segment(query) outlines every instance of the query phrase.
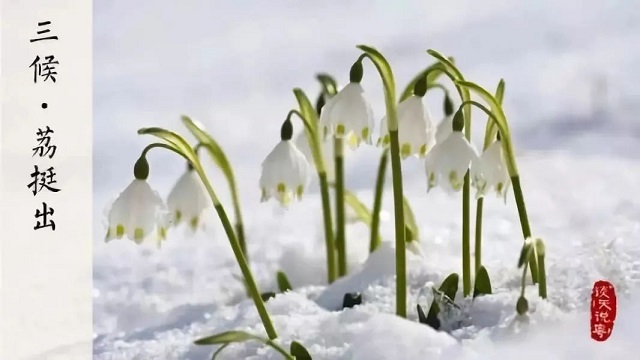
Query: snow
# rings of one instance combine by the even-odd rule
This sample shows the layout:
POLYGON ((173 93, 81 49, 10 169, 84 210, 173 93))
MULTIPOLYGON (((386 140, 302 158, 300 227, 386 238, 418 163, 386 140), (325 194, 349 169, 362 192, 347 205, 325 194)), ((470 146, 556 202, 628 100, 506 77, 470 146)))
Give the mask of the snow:
MULTIPOLYGON (((280 1, 266 3, 186 1, 179 4, 157 1, 116 1, 95 3, 95 113, 94 360, 208 359, 216 347, 192 345, 197 338, 232 329, 265 335, 257 313, 238 279, 239 269, 214 211, 204 215, 205 229, 194 234, 183 228, 173 230, 159 251, 152 242, 140 246, 128 241, 104 242, 104 209, 131 180, 133 164, 143 146, 153 140, 134 133, 141 126, 164 126, 185 133, 178 120, 183 112, 204 123, 228 154, 238 178, 251 264, 261 291, 276 291, 275 272, 283 270, 295 289, 266 303, 284 348, 293 340, 301 342, 316 359, 382 359, 413 358, 444 359, 635 359, 640 348, 635 326, 640 319, 640 165, 640 128, 636 120, 638 91, 633 81, 640 63, 640 53, 628 45, 640 40, 640 9, 631 2, 566 1, 510 2, 494 0, 481 3, 460 0, 436 4, 415 1, 299 3, 280 1), (523 240, 512 196, 506 204, 491 195, 485 199, 483 256, 495 293, 472 301, 458 298, 461 312, 448 319, 442 332, 417 323, 416 303, 426 301, 420 295, 427 284, 439 285, 450 272, 461 273, 460 234, 460 195, 451 197, 438 189, 427 194, 422 164, 412 159, 403 163, 406 191, 419 224, 421 257, 408 252, 409 320, 395 317, 392 199, 389 186, 383 200, 382 247, 368 258, 369 232, 364 224, 350 224, 347 229, 350 275, 326 287, 325 254, 319 196, 315 187, 287 212, 272 202, 260 204, 258 183, 260 163, 278 141, 280 124, 295 101, 290 89, 299 85, 313 98, 318 88, 312 77, 317 71, 329 71, 343 84, 359 43, 375 45, 391 60, 400 87, 431 61, 423 51, 431 47, 455 56, 467 78, 493 89, 502 76, 507 84, 505 107, 513 128, 523 189, 534 235, 543 238, 547 246, 548 301, 538 300, 536 286, 527 286, 530 313, 526 321, 514 316, 521 275, 515 264, 523 240), (618 317, 611 338, 603 344, 590 340, 588 307, 593 282, 602 279, 613 282, 619 297, 618 317), (604 76, 609 86, 604 111, 592 111, 588 93, 594 77, 604 76), (363 305, 337 312, 345 292, 362 292, 363 305)), ((371 205, 379 150, 366 146, 347 156, 347 185, 366 205, 371 205)), ((160 150, 151 154, 151 185, 164 196, 184 169, 183 161, 160 150)), ((219 359, 281 359, 274 350, 255 342, 230 345, 219 359)), ((379 119, 385 113, 381 90, 370 65, 363 83, 379 119)), ((218 193, 231 214, 227 184, 210 161, 204 161, 218 193)), ((428 101, 435 119, 441 114, 441 93, 434 93, 428 101)), ((486 118, 477 113, 473 130, 479 138, 486 118)))

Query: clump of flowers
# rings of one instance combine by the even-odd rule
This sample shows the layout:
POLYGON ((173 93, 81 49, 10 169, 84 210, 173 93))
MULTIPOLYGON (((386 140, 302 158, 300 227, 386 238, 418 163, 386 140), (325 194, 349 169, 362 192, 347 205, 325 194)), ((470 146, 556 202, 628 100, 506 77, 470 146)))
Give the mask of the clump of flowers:
MULTIPOLYGON (((301 88, 292 90, 299 106, 288 113, 280 131, 280 141, 264 159, 259 184, 262 203, 274 199, 282 206, 288 208, 294 200, 302 200, 314 169, 320 189, 326 250, 328 284, 347 274, 345 206, 349 206, 357 218, 369 225, 371 231, 370 252, 374 252, 380 243, 379 226, 385 175, 390 163, 392 177, 396 259, 396 315, 407 317, 406 250, 420 253, 418 227, 409 203, 403 192, 402 161, 410 157, 420 158, 424 162, 426 191, 441 188, 453 196, 462 195, 461 218, 462 290, 465 297, 492 293, 487 269, 482 264, 482 208, 485 195, 492 190, 506 202, 510 188, 514 196, 525 241, 517 263, 523 270, 522 291, 516 307, 520 315, 528 309, 523 287, 528 268, 541 297, 547 298, 543 240, 532 238, 507 118, 501 106, 505 83, 501 80, 494 96, 476 83, 467 81, 452 60, 433 50, 426 52, 437 60, 415 76, 398 98, 392 69, 386 58, 375 48, 359 45, 360 54, 350 68, 348 84, 340 90, 334 78, 324 73, 317 76, 322 88, 315 109, 301 88), (372 211, 344 187, 344 143, 354 150, 363 144, 372 144, 374 115, 362 85, 365 59, 373 64, 383 86, 386 113, 381 117, 377 143, 381 151, 372 211), (478 151, 471 141, 471 107, 481 109, 488 117, 482 151, 478 151), (433 124, 424 99, 434 87, 444 90, 444 116, 438 125, 433 124), (470 216, 472 187, 476 190, 475 281, 472 287, 470 216), (443 74, 451 81, 460 97, 460 105, 456 109, 446 87, 437 81, 443 74), (305 130, 293 141, 293 116, 301 120, 305 130), (332 216, 330 187, 334 187, 335 229, 332 216), (470 97, 472 93, 480 97, 488 107, 470 97)), ((307 352, 298 342, 289 352, 271 342, 277 335, 249 267, 236 185, 230 163, 220 147, 204 128, 187 117, 182 120, 198 141, 195 149, 179 134, 160 128, 139 129, 140 134, 153 135, 163 141, 145 147, 134 167, 135 178, 115 202, 110 212, 107 239, 127 237, 139 244, 153 232, 161 239, 166 239, 168 224, 176 225, 184 221, 193 229, 197 229, 203 211, 212 205, 218 215, 242 273, 248 295, 253 299, 269 340, 240 332, 229 332, 202 339, 199 344, 223 344, 256 339, 267 343, 288 358, 307 352), (167 198, 169 219, 161 214, 167 206, 148 184, 149 165, 145 156, 154 147, 169 150, 185 159, 188 166, 167 198), (204 171, 197 152, 199 148, 207 150, 227 178, 232 195, 236 222, 234 227, 204 171)), ((447 301, 434 302, 426 314, 418 307, 421 322, 433 325, 437 319, 438 308, 452 304, 458 288, 458 273, 447 277, 434 296, 447 301)))

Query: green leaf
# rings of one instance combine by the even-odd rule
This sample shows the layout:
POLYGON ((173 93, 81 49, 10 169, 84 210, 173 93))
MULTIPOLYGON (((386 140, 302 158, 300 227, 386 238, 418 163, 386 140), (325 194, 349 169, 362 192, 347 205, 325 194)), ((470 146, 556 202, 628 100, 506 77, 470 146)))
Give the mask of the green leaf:
POLYGON ((294 360, 294 358, 278 345, 274 342, 268 339, 258 336, 242 331, 227 331, 222 333, 199 339, 194 342, 197 345, 223 345, 233 343, 240 343, 252 340, 258 341, 272 348, 281 354, 287 359, 294 360))
MULTIPOLYGON (((404 101, 412 95, 416 83, 420 80, 424 78, 425 74, 429 73, 427 77, 427 88, 431 84, 435 83, 438 78, 443 74, 444 64, 443 66, 440 62, 436 62, 426 68, 413 78, 407 85, 404 90, 401 94, 400 98, 400 102, 404 101)), ((448 59, 453 63, 454 59, 451 57, 448 59)))
POLYGON ((222 351, 223 350, 232 343, 226 343, 222 345, 213 353, 211 360, 215 360, 222 351))
POLYGON ((409 236, 404 241, 408 242, 416 240, 419 240, 419 230, 416 222, 414 213, 411 208, 411 207, 407 198, 403 196, 404 214, 404 218, 406 230, 409 230, 406 232, 409 236))
POLYGON ((284 293, 285 292, 292 290, 292 287, 289 281, 287 275, 283 272, 278 270, 277 275, 277 281, 280 292, 284 293))
POLYGON ((474 298, 480 295, 487 295, 492 294, 490 278, 486 269, 484 266, 480 266, 477 272, 475 281, 473 298, 474 298))
POLYGON ((441 323, 438 317, 440 310, 437 299, 437 293, 439 292, 448 298, 453 302, 455 299, 456 294, 458 290, 459 276, 457 273, 452 273, 443 281, 438 291, 434 291, 434 299, 432 303, 425 321, 426 324, 437 330, 441 327, 441 323))
POLYGON ((265 292, 260 295, 262 300, 265 302, 272 298, 273 298, 277 295, 273 292, 265 292))
POLYGON ((142 128, 138 130, 138 134, 143 135, 151 135, 155 136, 164 140, 171 146, 175 148, 175 150, 183 156, 195 166, 200 166, 197 156, 187 141, 179 135, 175 133, 165 129, 157 127, 152 127, 148 128, 142 128))
POLYGON ((417 306, 417 310, 419 322, 423 324, 428 325, 428 322, 427 317, 424 312, 421 306, 418 304, 417 306))
POLYGON ((444 280, 439 289, 443 293, 452 300, 455 300, 456 294, 458 290, 459 279, 459 275, 456 273, 452 273, 444 280))
MULTIPOLYGON (((484 145, 483 149, 487 149, 490 144, 492 143, 496 136, 497 130, 495 122, 491 117, 489 117, 486 124, 485 131, 484 145)), ((495 99, 501 107, 503 101, 504 93, 505 83, 503 79, 501 79, 497 87, 496 92, 495 99)))
MULTIPOLYGON (((368 226, 371 226, 372 219, 372 215, 370 210, 359 200, 355 194, 351 192, 344 188, 344 197, 345 203, 351 207, 358 218, 364 223, 368 226)), ((333 183, 332 186, 336 186, 333 183)))
POLYGON ((293 340, 290 347, 290 351, 291 355, 293 355, 296 360, 312 360, 311 356, 304 346, 298 342, 294 341, 293 340))
POLYGON ((197 345, 216 345, 230 343, 239 343, 244 342, 250 340, 257 340, 262 342, 266 342, 267 340, 257 336, 248 333, 243 331, 232 331, 234 330, 224 332, 214 335, 202 338, 193 342, 197 345))
POLYGON ((299 105, 300 111, 303 116, 302 120, 306 123, 305 127, 311 128, 314 133, 317 133, 318 119, 317 113, 313 105, 306 94, 299 88, 295 88, 293 91, 299 105))
POLYGON ((203 126, 193 121, 190 117, 183 115, 181 119, 184 124, 197 140, 203 146, 207 149, 214 162, 221 170, 225 176, 228 182, 232 192, 237 194, 234 174, 229 160, 219 144, 204 130, 203 126))
POLYGON ((317 80, 322 84, 323 90, 326 94, 330 96, 334 96, 338 91, 338 86, 336 80, 330 75, 325 73, 321 73, 316 75, 317 80))

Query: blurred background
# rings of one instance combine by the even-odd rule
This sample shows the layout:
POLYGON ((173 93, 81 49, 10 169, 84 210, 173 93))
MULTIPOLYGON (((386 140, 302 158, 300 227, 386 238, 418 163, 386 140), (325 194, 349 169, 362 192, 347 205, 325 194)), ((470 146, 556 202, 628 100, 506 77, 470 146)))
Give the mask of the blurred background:
MULTIPOLYGON (((415 73, 433 62, 424 50, 432 48, 454 58, 466 77, 492 91, 501 77, 506 81, 505 109, 516 135, 517 150, 563 148, 589 153, 614 152, 635 157, 640 134, 638 112, 640 53, 634 45, 640 43, 640 3, 619 0, 603 1, 469 1, 333 1, 311 2, 289 1, 191 1, 144 0, 140 1, 100 1, 94 3, 94 99, 95 187, 97 208, 106 201, 104 195, 120 190, 130 181, 132 165, 148 139, 135 134, 141 126, 161 126, 182 131, 179 115, 186 114, 202 122, 227 152, 242 183, 243 198, 260 198, 257 183, 261 160, 279 140, 279 127, 288 110, 297 106, 291 90, 301 86, 314 101, 319 89, 313 75, 323 71, 334 75, 343 86, 348 80, 348 69, 359 54, 354 45, 364 43, 378 48, 392 64, 400 91, 415 73), (615 141, 600 142, 615 135, 615 141)), ((385 114, 379 78, 371 65, 367 66, 363 83, 378 119, 385 114)), ((162 178, 182 162, 174 156, 160 151, 153 155, 152 178, 162 190, 162 178)), ((442 93, 436 90, 428 97, 434 122, 440 121, 442 93)), ((476 117, 475 134, 483 133, 484 115, 476 117)))
MULTIPOLYGON (((248 226, 261 226, 266 234, 278 225, 272 213, 283 214, 272 204, 261 204, 258 183, 261 162, 279 140, 280 127, 289 109, 297 107, 292 88, 302 87, 314 102, 320 88, 314 74, 324 71, 335 76, 342 87, 348 82, 348 70, 359 55, 356 44, 376 46, 387 58, 395 71, 398 93, 417 72, 434 62, 425 50, 432 48, 453 57, 466 78, 493 92, 502 77, 506 82, 504 105, 514 135, 517 155, 565 153, 574 158, 597 158, 593 166, 619 158, 634 159, 640 155, 639 86, 640 58, 640 2, 619 0, 509 1, 505 0, 393 1, 311 1, 115 0, 94 2, 94 191, 96 332, 125 331, 158 320, 157 313, 187 301, 206 302, 213 281, 186 276, 193 263, 203 264, 213 260, 200 257, 189 248, 173 253, 175 268, 165 266, 161 258, 150 265, 132 250, 115 250, 103 244, 105 210, 133 178, 133 165, 143 147, 154 139, 135 134, 140 127, 160 126, 188 135, 179 118, 183 113, 203 123, 226 152, 233 165, 248 226), (131 303, 132 298, 144 299, 152 310, 131 303), (151 291, 138 293, 137 286, 151 291), (152 278, 161 272, 163 279, 152 278)), ((366 146, 348 155, 346 180, 349 190, 370 189, 374 181, 379 150, 366 146)), ((184 160, 166 151, 151 152, 150 184, 164 196, 184 170, 184 160)), ((385 108, 380 80, 371 63, 366 63, 363 84, 374 109, 377 130, 385 108)), ((426 191, 421 164, 413 160, 406 162, 405 180, 418 182, 417 193, 426 191)), ((442 91, 436 90, 426 96, 434 123, 442 119, 442 91)), ((230 203, 224 178, 205 160, 224 204, 230 203)), ((573 213, 562 219, 549 216, 549 223, 562 229, 563 241, 572 235, 566 223, 579 217, 573 213)), ((594 189, 606 190, 608 174, 586 171, 594 189)), ((476 139, 483 135, 486 117, 475 111, 473 131, 476 139)), ((554 200, 535 193, 527 196, 542 210, 554 200)), ((618 206, 629 214, 640 214, 631 202, 618 206)), ((551 172, 539 177, 538 183, 556 180, 551 172)), ((585 224, 596 224, 588 215, 580 214, 585 224)), ((519 228, 500 224, 519 237, 519 228)), ((506 224, 518 224, 512 213, 506 224)), ((192 320, 188 316, 180 318, 183 325, 192 320)), ((255 234, 256 242, 269 239, 255 234)), ((212 266, 198 269, 208 273, 212 266)), ((562 170, 562 162, 552 165, 562 170)), ((556 213, 563 214, 561 203, 556 213)), ((301 123, 294 123, 297 132, 301 123)))

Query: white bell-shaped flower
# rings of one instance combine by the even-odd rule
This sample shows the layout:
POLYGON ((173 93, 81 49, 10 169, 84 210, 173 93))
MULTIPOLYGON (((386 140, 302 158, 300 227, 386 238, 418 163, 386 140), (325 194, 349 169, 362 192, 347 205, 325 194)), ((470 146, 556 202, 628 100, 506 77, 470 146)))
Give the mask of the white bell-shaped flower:
POLYGON ((449 137, 442 142, 436 144, 432 150, 427 155, 425 159, 425 166, 427 177, 428 191, 440 184, 448 193, 456 192, 462 189, 464 181, 464 177, 472 162, 477 161, 478 156, 477 152, 474 148, 466 139, 461 131, 452 131, 449 137))
POLYGON ((268 200, 272 197, 276 198, 282 206, 287 207, 292 199, 300 199, 309 182, 311 167, 305 156, 295 145, 291 140, 293 131, 292 124, 288 118, 282 126, 281 135, 281 140, 262 163, 262 173, 259 181, 262 193, 261 200, 263 202, 268 200))
POLYGON ((178 180, 169 194, 167 200, 168 209, 172 220, 172 225, 177 226, 184 220, 188 223, 189 227, 194 231, 198 229, 202 212, 211 205, 211 201, 206 192, 196 172, 190 167, 178 180))
POLYGON ((158 246, 160 245, 160 241, 166 239, 166 233, 167 219, 166 208, 161 198, 158 193, 152 190, 146 180, 135 179, 125 189, 114 202, 108 213, 108 229, 105 241, 126 237, 140 245, 147 237, 155 232, 157 233, 158 246))
POLYGON ((351 148, 357 148, 363 140, 370 145, 371 141, 371 134, 374 124, 372 108, 364 96, 364 90, 359 82, 351 82, 334 96, 328 99, 321 111, 320 122, 321 126, 330 133, 340 138, 346 138, 348 143, 351 148))
POLYGON ((489 189, 494 189, 498 196, 502 196, 506 202, 507 191, 511 182, 507 167, 501 140, 496 140, 488 146, 479 158, 472 166, 472 179, 477 191, 477 198, 484 196, 489 189))
MULTIPOLYGON (((425 107, 423 103, 423 97, 412 95, 398 105, 397 111, 398 121, 398 136, 400 149, 400 153, 403 159, 413 155, 423 158, 435 143, 435 129, 431 121, 429 112, 425 107)), ((377 144, 385 147, 389 145, 390 139, 388 130, 387 117, 382 117, 380 128, 380 137, 377 144)))

